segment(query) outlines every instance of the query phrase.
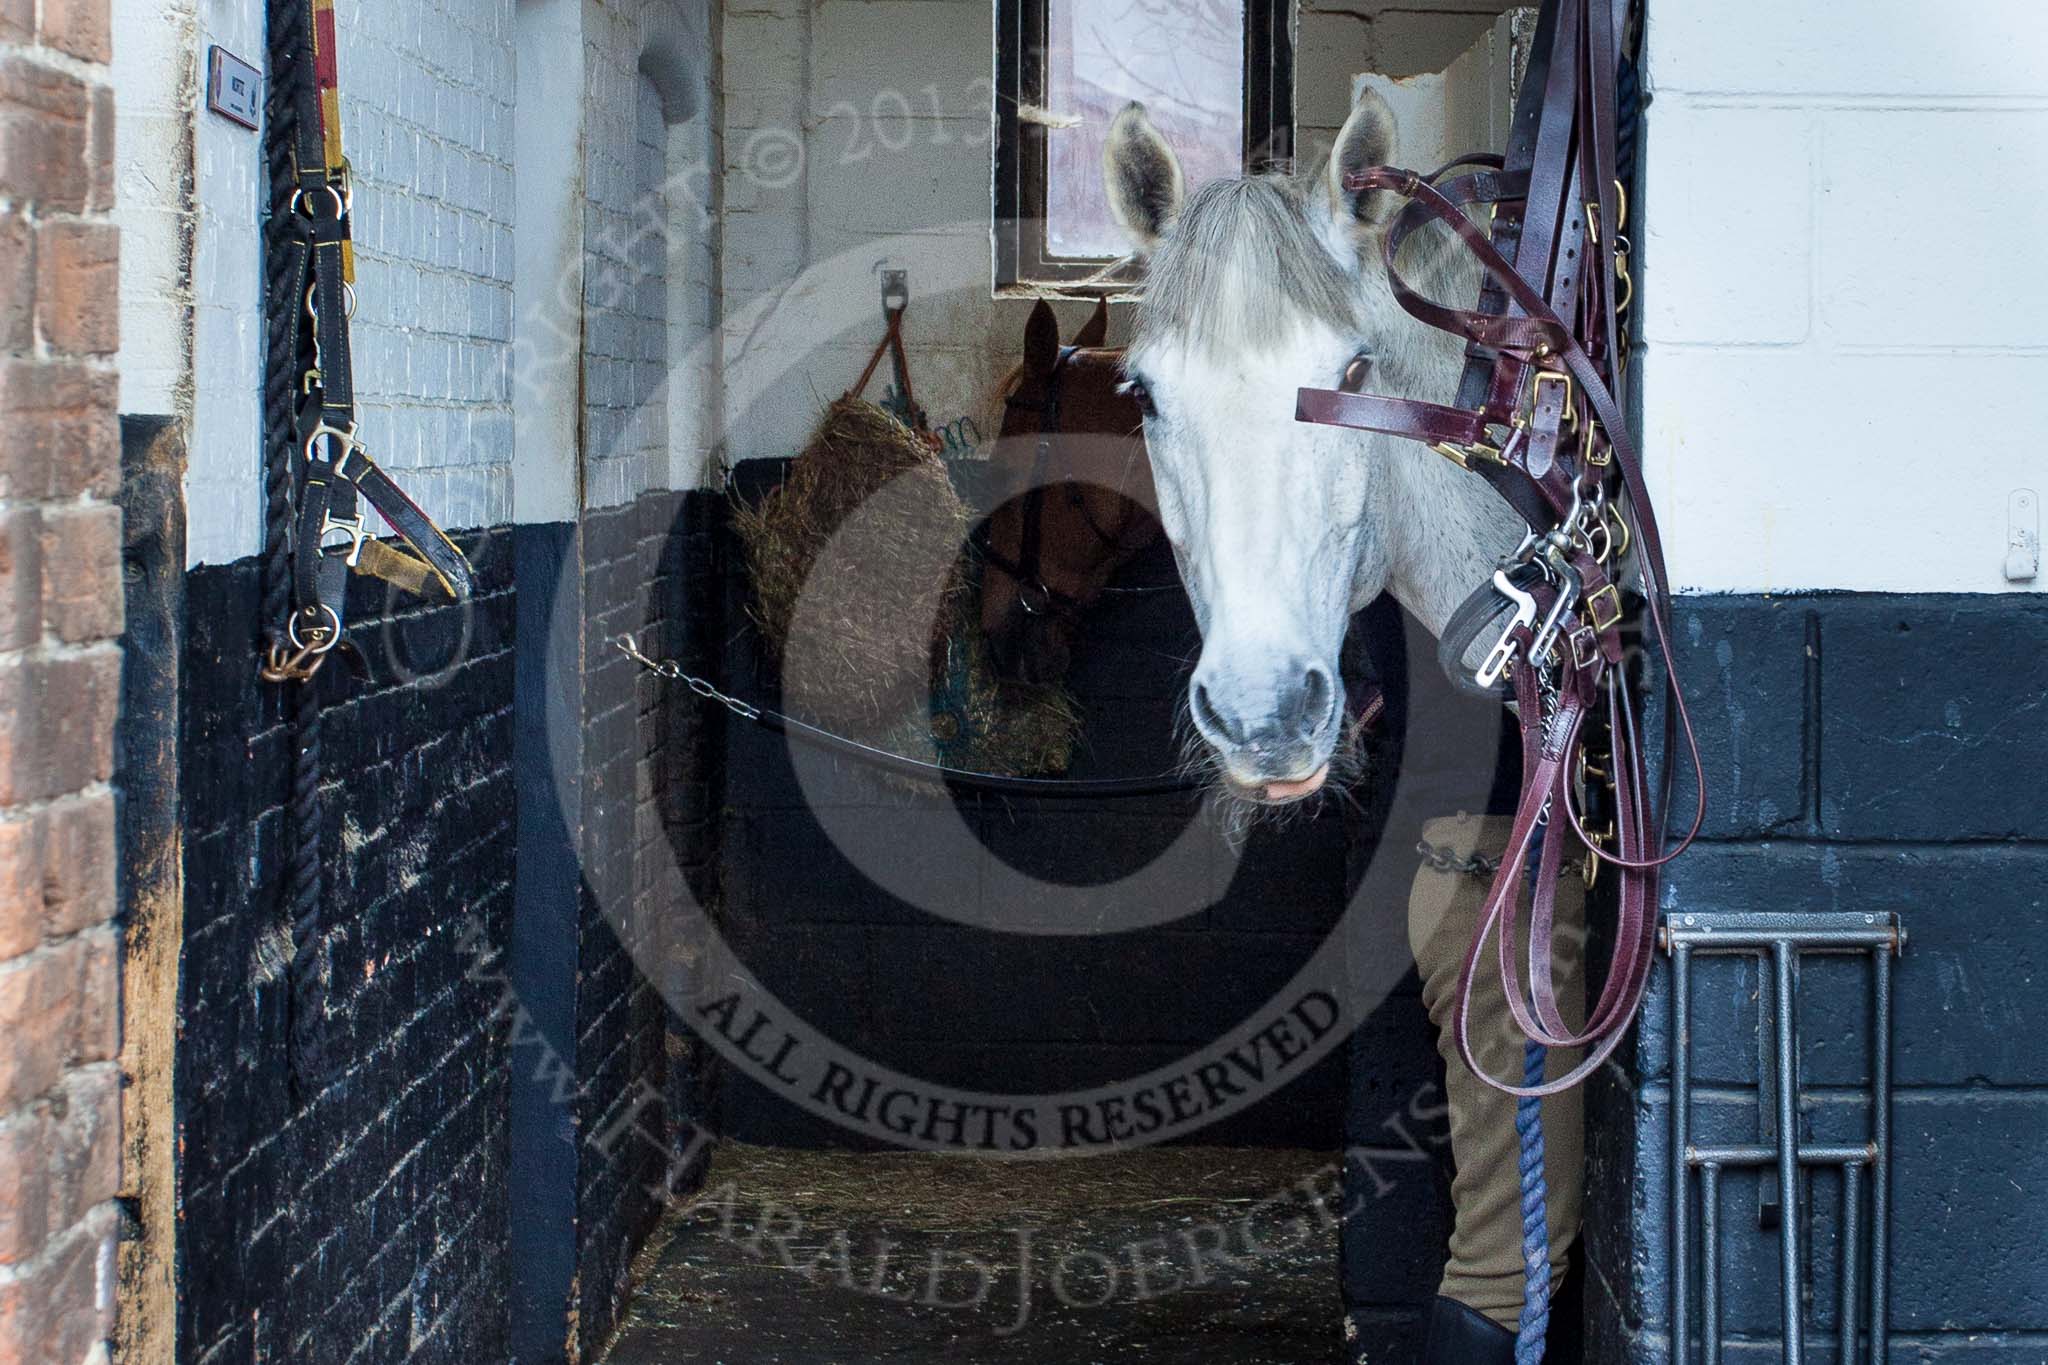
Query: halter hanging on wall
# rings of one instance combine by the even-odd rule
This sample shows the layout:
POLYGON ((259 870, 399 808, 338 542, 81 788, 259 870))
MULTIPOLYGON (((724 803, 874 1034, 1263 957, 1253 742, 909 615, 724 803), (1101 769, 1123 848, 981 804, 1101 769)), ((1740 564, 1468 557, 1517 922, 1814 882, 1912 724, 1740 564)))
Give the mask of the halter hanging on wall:
POLYGON ((266 351, 263 414, 265 530, 260 676, 268 683, 289 684, 290 768, 287 804, 290 848, 278 928, 291 947, 288 1006, 289 1076, 295 1098, 306 1101, 324 1070, 325 977, 318 960, 323 941, 321 690, 316 677, 346 636, 346 583, 351 572, 371 575, 415 594, 434 592, 459 601, 471 594, 471 571, 461 552, 373 461, 358 436, 349 324, 356 305, 352 234, 353 176, 342 146, 334 0, 271 0, 266 10, 270 72, 266 95, 264 149, 269 201, 264 237, 266 351), (404 543, 403 549, 370 538, 362 505, 367 500, 404 543))
POLYGON ((454 544, 372 459, 358 434, 350 324, 356 305, 352 217, 355 181, 342 145, 334 0, 279 0, 271 6, 273 90, 266 136, 272 203, 268 232, 266 319, 270 337, 265 405, 268 561, 290 584, 275 583, 267 599, 269 640, 261 675, 270 682, 310 682, 345 635, 345 586, 350 572, 374 576, 414 594, 466 598, 472 589, 469 565, 454 544), (374 508, 404 545, 403 549, 372 539, 362 503, 374 508))

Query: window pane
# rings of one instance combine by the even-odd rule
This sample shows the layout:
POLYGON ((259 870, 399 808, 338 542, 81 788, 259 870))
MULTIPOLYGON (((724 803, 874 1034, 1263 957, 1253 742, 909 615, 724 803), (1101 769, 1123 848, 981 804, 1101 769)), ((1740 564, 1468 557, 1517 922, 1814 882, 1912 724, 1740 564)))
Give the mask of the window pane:
POLYGON ((1108 212, 1100 159, 1108 127, 1124 104, 1140 100, 1181 158, 1190 190, 1210 180, 1241 174, 1244 133, 1244 0, 1048 0, 1047 111, 1053 125, 1048 133, 1047 247, 1055 257, 1120 258, 1129 246, 1108 212))

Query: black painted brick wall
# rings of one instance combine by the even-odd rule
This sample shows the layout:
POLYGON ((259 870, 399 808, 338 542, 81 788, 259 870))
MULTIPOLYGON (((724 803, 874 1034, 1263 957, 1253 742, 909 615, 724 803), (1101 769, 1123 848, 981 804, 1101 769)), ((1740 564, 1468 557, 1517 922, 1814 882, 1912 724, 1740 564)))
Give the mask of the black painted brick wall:
MULTIPOLYGON (((1119 802, 1029 801, 907 789, 851 764, 837 764, 821 801, 856 811, 857 830, 910 869, 916 904, 879 888, 850 863, 806 804, 783 739, 740 723, 729 727, 724 852, 726 930, 749 969, 814 1023, 882 1064, 943 1084, 1000 1091, 1052 1091, 1101 1084, 1173 1061, 1265 1002, 1310 954, 1340 916, 1347 890, 1346 828, 1339 804, 1324 804, 1317 817, 1255 832, 1238 856, 1188 795, 1119 802), (1079 938, 998 933, 957 923, 925 908, 978 901, 986 912, 1021 922, 1033 913, 1029 901, 996 904, 983 881, 996 864, 1071 886, 1105 885, 1147 866, 1191 826, 1206 830, 1167 874, 1188 914, 1155 929, 1079 938), (959 818, 976 832, 981 850, 973 862, 921 856, 929 830, 959 818)), ((1185 598, 1176 592, 1107 597, 1088 617, 1069 682, 1084 712, 1084 740, 1071 769, 1074 777, 1129 776, 1168 769, 1176 761, 1175 720, 1199 638, 1185 598)), ((1196 1141, 1337 1148, 1342 1144, 1346 1064, 1340 1050, 1280 1094, 1199 1136, 1196 1141)), ((725 1076, 719 1106, 722 1132, 751 1142, 841 1146, 852 1138, 736 1074, 725 1076)), ((727 674, 741 695, 774 697, 777 684, 746 622, 744 573, 729 573, 727 674)), ((1123 570, 1126 586, 1172 581, 1174 569, 1164 545, 1123 570)), ((767 461, 741 465, 741 496, 756 496, 777 474, 767 461)))
POLYGON ((670 1154, 688 1143, 686 1126, 696 1113, 690 1044, 669 1030, 669 1007, 647 969, 661 971, 666 958, 667 909, 692 886, 703 895, 713 860, 711 800, 717 787, 704 732, 707 715, 688 691, 654 678, 611 646, 611 639, 630 632, 653 657, 699 660, 716 644, 716 619, 705 612, 713 582, 712 495, 651 494, 632 506, 588 515, 582 523, 586 625, 584 872, 577 992, 578 1123, 578 1334, 588 1349, 608 1339, 623 1304, 632 1257, 661 1214, 670 1154))
MULTIPOLYGON (((2038 597, 1857 596, 1687 598, 1678 607, 1679 664, 1704 742, 1713 806, 1707 841, 1669 868, 1663 906, 1670 910, 1804 909, 1899 913, 1911 938, 1895 972, 1896 1062, 1892 1360, 2004 1365, 2048 1359, 2048 1065, 2037 1042, 2048 994, 2041 928, 2048 919, 2048 608, 2038 597)), ((1660 970, 1633 1053, 1595 1096, 1603 1121, 1595 1135, 1594 1284, 1603 1361, 1669 1360, 1668 1138, 1670 1049, 1668 979, 1660 970)), ((1805 970, 1800 1021, 1811 1133, 1822 1140, 1864 1134, 1870 1038, 1865 976, 1846 962, 1815 961, 1805 970)), ((1702 1134, 1755 1139, 1755 968, 1741 959, 1712 959, 1696 967, 1693 1032, 1702 1134)), ((1758 1228, 1756 1179, 1728 1178, 1724 1195, 1726 1313, 1732 1360, 1776 1360, 1779 1305, 1775 1235, 1758 1228)), ((1839 1183, 1816 1181, 1815 1324, 1831 1330, 1839 1183)))
POLYGON ((506 942, 512 898, 512 572, 504 536, 466 537, 480 588, 471 606, 391 609, 382 591, 357 581, 350 605, 368 679, 352 679, 339 658, 324 673, 326 786, 322 857, 328 871, 323 958, 329 971, 322 1065, 302 1072, 304 1103, 294 1102, 286 1036, 289 948, 279 904, 287 750, 277 691, 256 682, 258 575, 253 560, 190 573, 181 793, 186 837, 186 931, 177 1073, 181 1207, 180 1350, 184 1362, 469 1362, 503 1356, 506 1191, 505 1043, 494 991, 468 974, 506 942))

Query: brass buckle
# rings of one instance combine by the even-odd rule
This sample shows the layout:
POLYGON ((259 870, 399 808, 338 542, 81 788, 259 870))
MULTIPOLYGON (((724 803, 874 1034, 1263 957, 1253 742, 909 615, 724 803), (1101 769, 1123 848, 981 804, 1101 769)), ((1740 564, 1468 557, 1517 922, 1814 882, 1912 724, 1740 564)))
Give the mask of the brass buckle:
POLYGON ((1472 470, 1476 461, 1505 467, 1506 462, 1501 449, 1489 443, 1482 442, 1465 445, 1445 441, 1431 443, 1430 449, 1449 460, 1462 469, 1472 470))
POLYGON ((1570 374, 1561 370, 1537 369, 1531 381, 1527 409, 1514 417, 1514 425, 1525 430, 1532 426, 1535 411, 1539 403, 1541 386, 1547 381, 1563 385, 1564 402, 1560 420, 1561 429, 1576 425, 1577 417, 1574 380, 1570 374))
POLYGON ((1627 555, 1632 547, 1632 531, 1619 509, 1614 503, 1609 503, 1604 512, 1612 527, 1612 542, 1613 546, 1611 562, 1619 560, 1627 555))
POLYGON ((1611 444, 1602 448, 1596 438, 1599 428, 1597 421, 1588 420, 1584 425, 1581 455, 1583 467, 1605 468, 1610 466, 1613 458, 1611 444))
POLYGON ((1618 589, 1615 584, 1609 583, 1585 598, 1584 603, 1589 619, 1595 630, 1603 633, 1616 627, 1620 624, 1625 614, 1618 589), (1601 606, 1604 600, 1607 609, 1604 617, 1601 606))
POLYGON ((1573 650, 1573 661, 1575 670, 1581 672, 1590 671, 1599 660, 1599 633, 1592 627, 1583 625, 1569 634, 1573 650))
POLYGON ((1582 876, 1586 890, 1591 891, 1597 884, 1603 859, 1602 852, 1618 834, 1618 823, 1610 821, 1605 830, 1588 830, 1589 840, 1587 856, 1582 866, 1582 876))

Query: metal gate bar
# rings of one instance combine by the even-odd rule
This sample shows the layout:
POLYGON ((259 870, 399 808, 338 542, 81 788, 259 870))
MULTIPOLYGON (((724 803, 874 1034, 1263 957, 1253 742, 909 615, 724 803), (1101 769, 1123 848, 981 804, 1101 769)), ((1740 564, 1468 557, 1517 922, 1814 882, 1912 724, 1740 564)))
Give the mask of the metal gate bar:
POLYGON ((1719 1196, 1723 1172, 1733 1169, 1775 1170, 1778 1187, 1784 1358, 1793 1365, 1806 1361, 1799 1188, 1802 1169, 1835 1168, 1842 1176, 1839 1319, 1839 1365, 1858 1365, 1863 1188, 1866 1171, 1870 1185, 1868 1356, 1873 1365, 1882 1365, 1888 1354, 1888 1220, 1892 1029, 1891 962, 1906 940, 1896 916, 1847 912, 1815 914, 1732 912, 1669 914, 1662 931, 1663 945, 1672 957, 1672 1337, 1674 1362, 1691 1360, 1691 1201, 1695 1172, 1700 1190, 1702 1361, 1719 1365, 1722 1347, 1719 1196), (1807 953, 1867 954, 1872 958, 1873 1057, 1871 1095, 1871 1141, 1862 1145, 1803 1145, 1798 1141, 1799 1071, 1797 1015, 1799 959, 1807 953), (1704 1146, 1692 1142, 1691 966, 1696 955, 1749 954, 1770 965, 1771 990, 1759 990, 1759 1036, 1770 1039, 1771 1065, 1759 1075, 1760 1097, 1772 1112, 1758 1114, 1765 1143, 1704 1146))

